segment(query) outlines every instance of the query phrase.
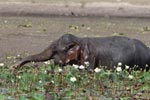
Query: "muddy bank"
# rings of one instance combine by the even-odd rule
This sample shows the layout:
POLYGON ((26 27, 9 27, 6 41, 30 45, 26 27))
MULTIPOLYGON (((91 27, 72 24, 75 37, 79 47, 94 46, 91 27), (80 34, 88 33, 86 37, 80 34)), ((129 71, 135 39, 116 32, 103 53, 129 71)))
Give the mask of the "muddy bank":
POLYGON ((149 4, 149 2, 145 2, 145 4, 142 4, 142 2, 138 2, 141 4, 136 4, 135 2, 134 4, 127 2, 129 1, 123 2, 119 1, 99 2, 94 1, 89 3, 90 2, 79 2, 79 1, 75 3, 76 2, 58 2, 58 1, 55 3, 35 3, 23 2, 25 3, 19 2, 0 2, 0 16, 35 16, 33 17, 40 16, 79 16, 79 17, 86 16, 97 16, 102 17, 106 16, 113 17, 122 17, 145 18, 149 18, 150 16, 150 6, 146 4, 149 4))

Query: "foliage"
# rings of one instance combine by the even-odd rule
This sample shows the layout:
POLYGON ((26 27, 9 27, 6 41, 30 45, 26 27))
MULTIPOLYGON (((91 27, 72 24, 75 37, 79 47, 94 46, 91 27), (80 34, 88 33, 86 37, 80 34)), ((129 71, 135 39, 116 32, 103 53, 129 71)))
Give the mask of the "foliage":
POLYGON ((97 68, 94 70, 90 72, 86 71, 83 66, 82 69, 78 69, 73 67, 74 66, 65 66, 63 69, 62 67, 49 64, 48 65, 44 65, 39 67, 33 67, 25 66, 19 69, 18 70, 17 68, 15 72, 10 72, 8 67, 6 66, 0 66, 0 100, 15 100, 13 99, 22 100, 45 100, 43 99, 52 100, 58 99, 63 100, 74 100, 78 99, 85 100, 89 99, 92 100, 99 100, 103 99, 103 100, 107 99, 108 100, 117 99, 121 100, 136 99, 150 99, 150 71, 146 72, 147 71, 130 71, 132 72, 127 71, 128 69, 121 70, 117 67, 116 69, 112 70, 106 70, 103 68, 97 68))

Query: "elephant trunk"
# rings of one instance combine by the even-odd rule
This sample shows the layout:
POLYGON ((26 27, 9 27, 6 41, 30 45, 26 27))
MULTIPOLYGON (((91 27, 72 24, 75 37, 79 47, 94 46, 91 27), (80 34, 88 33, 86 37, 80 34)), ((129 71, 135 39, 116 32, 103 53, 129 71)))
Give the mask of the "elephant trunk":
POLYGON ((32 55, 25 58, 16 64, 15 63, 15 67, 20 67, 27 63, 32 62, 39 62, 46 61, 52 59, 53 54, 51 46, 45 49, 45 50, 38 54, 32 55))

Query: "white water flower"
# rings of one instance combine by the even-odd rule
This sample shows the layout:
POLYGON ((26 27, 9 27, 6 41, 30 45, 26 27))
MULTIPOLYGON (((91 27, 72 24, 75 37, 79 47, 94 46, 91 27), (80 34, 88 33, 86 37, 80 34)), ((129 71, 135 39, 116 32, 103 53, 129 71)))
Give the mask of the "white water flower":
POLYGON ((21 76, 17 76, 18 79, 21 79, 21 76))
POLYGON ((79 69, 85 69, 85 66, 81 65, 80 64, 79 69))
POLYGON ((45 61, 44 64, 49 65, 50 63, 50 61, 45 61))
POLYGON ((118 66, 122 66, 122 63, 120 62, 119 61, 118 66))
POLYGON ((97 73, 101 71, 101 69, 100 68, 96 68, 93 70, 97 73))
POLYGON ((87 66, 89 66, 90 63, 87 61, 83 63, 87 66))
POLYGON ((129 69, 129 66, 127 65, 125 65, 125 69, 129 69))
POLYGON ((57 70, 60 72, 64 71, 60 68, 57 70))
POLYGON ((79 67, 78 65, 73 64, 72 66, 76 69, 80 68, 79 67))
POLYGON ((119 72, 123 70, 122 69, 121 67, 117 67, 116 70, 117 71, 119 72))
POLYGON ((47 74, 47 70, 43 71, 47 74))
POLYGON ((133 79, 134 77, 131 75, 128 76, 129 79, 133 79))
POLYGON ((40 79, 39 83, 41 84, 42 82, 40 79))
POLYGON ((3 65, 4 67, 4 63, 0 63, 1 68, 3 65))
POLYGON ((55 83, 53 79, 52 81, 50 82, 54 84, 55 83))
POLYGON ((77 81, 76 77, 72 77, 71 76, 70 81, 73 82, 77 81))

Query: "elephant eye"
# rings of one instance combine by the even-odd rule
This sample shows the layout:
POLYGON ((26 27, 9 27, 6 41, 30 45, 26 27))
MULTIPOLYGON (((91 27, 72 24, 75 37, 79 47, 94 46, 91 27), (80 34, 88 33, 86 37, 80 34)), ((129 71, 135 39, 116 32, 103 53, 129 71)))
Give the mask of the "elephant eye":
POLYGON ((67 46, 66 46, 64 51, 68 51, 70 49, 74 47, 74 44, 72 44, 67 46))

